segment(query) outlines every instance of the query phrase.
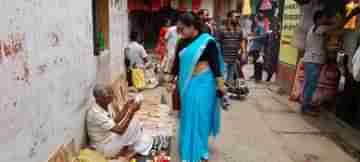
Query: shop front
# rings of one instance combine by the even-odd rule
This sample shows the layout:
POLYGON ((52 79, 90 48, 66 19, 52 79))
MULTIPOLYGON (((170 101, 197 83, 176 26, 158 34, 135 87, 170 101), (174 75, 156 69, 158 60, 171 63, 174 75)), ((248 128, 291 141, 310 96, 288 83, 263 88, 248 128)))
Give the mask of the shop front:
POLYGON ((293 83, 295 76, 298 57, 298 53, 296 48, 291 44, 294 38, 295 30, 298 25, 299 21, 300 11, 299 7, 295 1, 285 1, 284 6, 282 22, 282 29, 281 34, 280 49, 278 71, 277 82, 285 92, 290 93, 293 83))
POLYGON ((139 40, 141 40, 144 45, 146 49, 154 49, 158 41, 159 34, 161 27, 165 26, 166 22, 169 18, 172 22, 174 24, 179 13, 186 11, 192 11, 196 12, 200 9, 209 9, 211 16, 213 13, 214 0, 152 0, 128 0, 128 4, 129 16, 131 30, 139 33, 139 40))
MULTIPOLYGON (((337 117, 355 127, 360 128, 360 106, 358 89, 360 84, 352 79, 351 68, 351 58, 354 54, 360 43, 359 29, 359 23, 357 23, 357 17, 352 18, 348 24, 343 28, 325 35, 325 42, 324 49, 327 55, 327 62, 322 67, 318 86, 313 98, 313 105, 322 105, 327 104, 326 108, 335 113, 337 117), (345 54, 345 58, 339 57, 343 53, 345 54)), ((290 95, 290 100, 302 102, 302 92, 304 77, 304 68, 300 54, 298 53, 298 49, 294 47, 294 41, 298 26, 304 23, 299 21, 303 13, 300 12, 301 8, 295 1, 285 1, 284 8, 280 56, 280 62, 278 66, 278 72, 277 81, 282 90, 286 92, 290 95)), ((336 0, 331 3, 323 2, 320 3, 325 12, 332 13, 337 16, 334 22, 338 22, 344 17, 349 14, 354 7, 355 0, 351 0, 347 2, 336 0)), ((301 21, 308 21, 303 19, 301 21)))

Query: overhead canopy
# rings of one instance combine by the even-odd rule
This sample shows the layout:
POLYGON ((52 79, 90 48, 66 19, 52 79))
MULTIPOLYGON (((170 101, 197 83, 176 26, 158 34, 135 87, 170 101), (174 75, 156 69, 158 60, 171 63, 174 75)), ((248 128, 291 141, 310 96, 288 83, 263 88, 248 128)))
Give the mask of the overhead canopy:
POLYGON ((190 10, 196 11, 200 9, 202 2, 202 0, 128 0, 128 9, 130 12, 136 10, 156 11, 160 10, 162 8, 171 6, 180 10, 190 10))

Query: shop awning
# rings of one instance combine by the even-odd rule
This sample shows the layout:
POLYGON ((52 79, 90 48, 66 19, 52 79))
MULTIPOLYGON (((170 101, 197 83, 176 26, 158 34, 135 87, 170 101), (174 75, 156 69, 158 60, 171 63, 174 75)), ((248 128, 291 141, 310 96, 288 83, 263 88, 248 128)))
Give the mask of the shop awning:
POLYGON ((185 11, 187 10, 191 10, 196 11, 200 9, 201 8, 202 0, 128 0, 128 9, 130 12, 136 10, 156 11, 157 11, 164 7, 168 7, 167 6, 170 2, 174 8, 185 11))

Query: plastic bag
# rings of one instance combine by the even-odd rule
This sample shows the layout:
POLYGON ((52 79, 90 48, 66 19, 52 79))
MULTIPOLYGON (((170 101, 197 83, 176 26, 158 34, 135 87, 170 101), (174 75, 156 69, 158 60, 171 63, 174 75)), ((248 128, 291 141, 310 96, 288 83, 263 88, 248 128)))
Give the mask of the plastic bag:
POLYGON ((264 58, 261 54, 258 59, 257 58, 256 63, 262 63, 260 64, 264 63, 264 58))
POLYGON ((352 66, 353 70, 353 74, 354 80, 359 81, 360 81, 360 48, 359 46, 352 60, 353 68, 352 66))
POLYGON ((132 80, 133 84, 136 89, 144 89, 146 85, 145 81, 144 70, 139 68, 135 68, 131 70, 132 80))

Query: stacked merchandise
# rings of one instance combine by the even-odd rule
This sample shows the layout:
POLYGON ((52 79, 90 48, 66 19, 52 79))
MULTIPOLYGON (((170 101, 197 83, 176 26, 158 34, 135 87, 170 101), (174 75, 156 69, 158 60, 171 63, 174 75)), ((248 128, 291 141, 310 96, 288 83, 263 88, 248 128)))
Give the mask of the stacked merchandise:
POLYGON ((141 109, 137 114, 135 117, 138 119, 143 123, 144 131, 149 134, 153 136, 173 136, 173 134, 175 130, 175 126, 176 122, 174 118, 170 116, 171 108, 167 105, 160 104, 160 96, 146 96, 145 94, 145 99, 141 109))
POLYGON ((171 138, 174 134, 176 127, 176 120, 170 114, 171 110, 168 105, 161 104, 161 95, 152 93, 147 95, 145 91, 144 97, 144 101, 141 110, 136 114, 135 118, 139 119, 143 125, 144 131, 145 133, 150 135, 154 137, 154 143, 153 148, 149 157, 139 157, 134 161, 141 162, 145 162, 149 161, 156 162, 170 162, 170 144, 171 138))

